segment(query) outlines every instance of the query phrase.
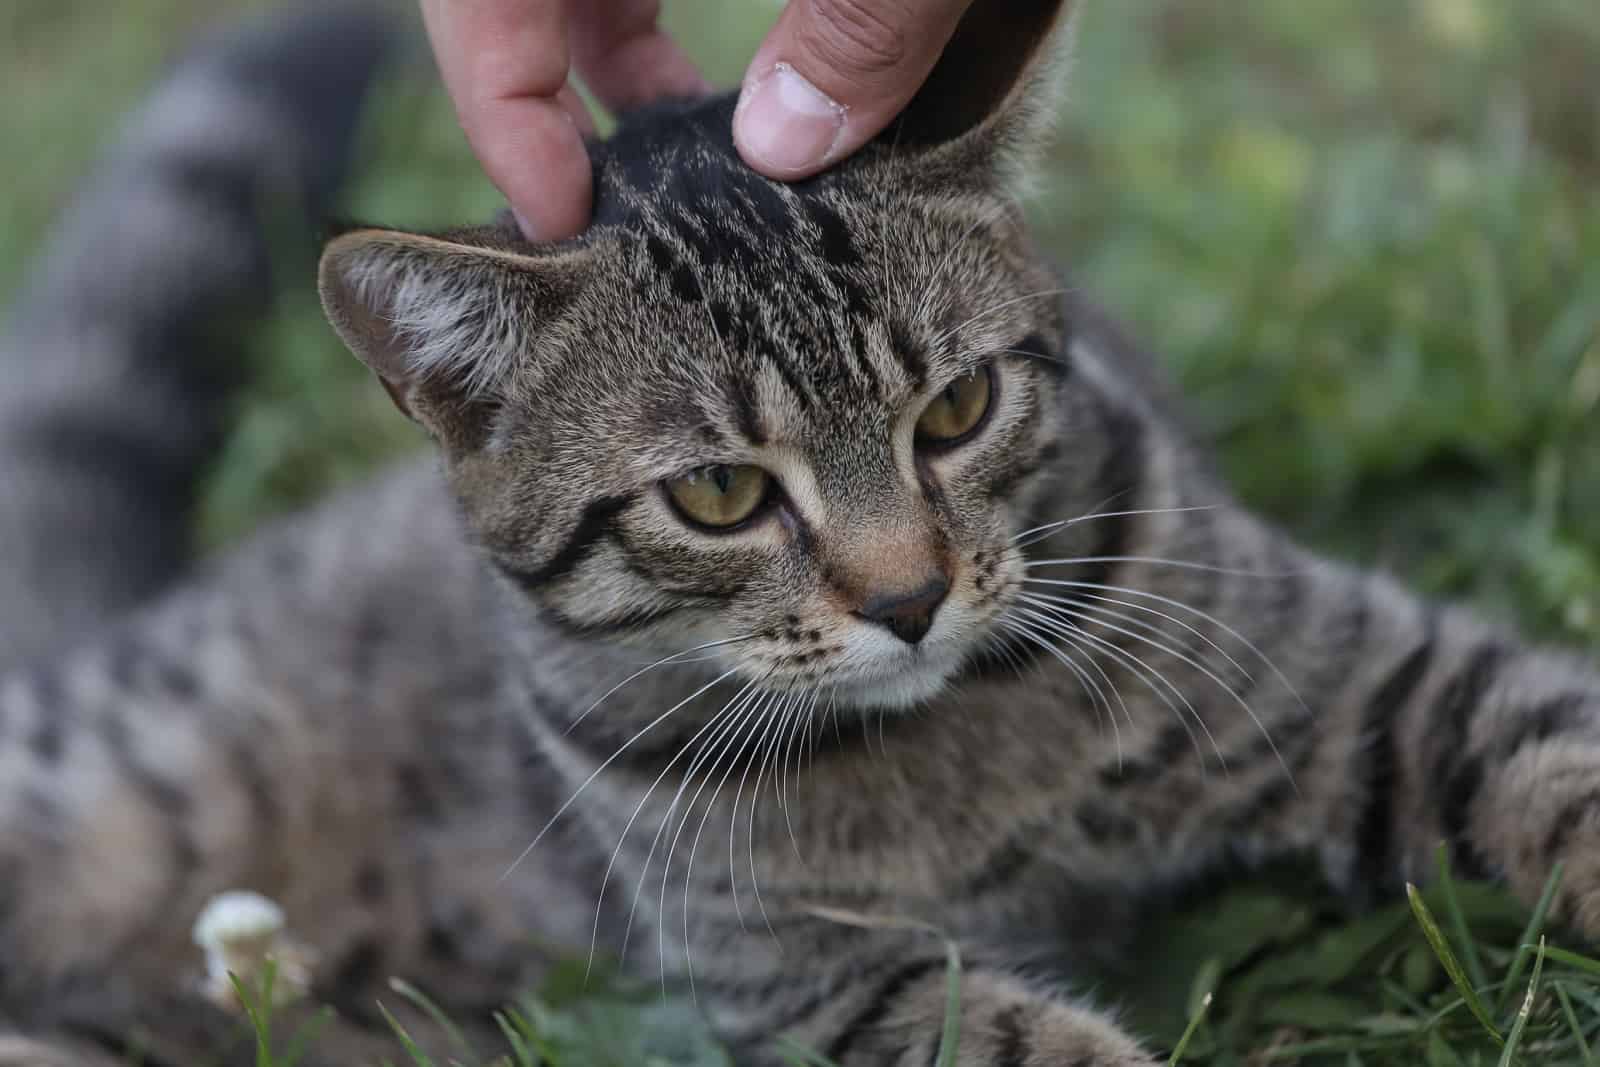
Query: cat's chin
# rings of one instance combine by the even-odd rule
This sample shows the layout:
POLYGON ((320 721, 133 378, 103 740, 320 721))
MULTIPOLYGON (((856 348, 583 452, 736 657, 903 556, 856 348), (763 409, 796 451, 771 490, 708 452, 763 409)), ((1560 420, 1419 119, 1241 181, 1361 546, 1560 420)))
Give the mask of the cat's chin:
POLYGON ((915 668, 882 677, 837 683, 829 687, 825 695, 839 707, 857 710, 910 710, 943 692, 950 683, 954 671, 940 671, 925 664, 918 664, 915 668))

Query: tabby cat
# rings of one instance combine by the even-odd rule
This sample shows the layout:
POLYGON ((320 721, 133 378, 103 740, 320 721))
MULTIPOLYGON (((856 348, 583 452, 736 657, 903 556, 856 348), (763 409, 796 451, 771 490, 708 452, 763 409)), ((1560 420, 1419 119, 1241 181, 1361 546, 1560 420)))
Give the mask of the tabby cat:
POLYGON ((963 946, 960 1064, 1135 1067, 1153 1056, 1039 962, 1042 943, 1069 960, 1074 936, 1113 921, 1105 906, 1232 860, 1314 851, 1335 885, 1363 894, 1423 876, 1441 838, 1463 866, 1533 896, 1556 860, 1568 865, 1558 913, 1600 934, 1600 680, 1589 667, 1408 595, 1388 579, 1314 557, 1231 501, 1143 358, 1050 268, 1029 240, 1016 199, 1052 113, 1067 4, 994 0, 975 6, 926 87, 881 141, 823 177, 783 186, 749 172, 731 149, 729 95, 640 114, 595 150, 596 222, 577 240, 531 246, 507 223, 431 236, 355 227, 326 245, 319 278, 333 326, 437 446, 443 463, 403 469, 275 528, 147 602, 128 576, 167 573, 205 421, 192 409, 218 355, 149 340, 228 294, 136 285, 128 241, 193 241, 170 254, 189 282, 249 288, 212 265, 246 253, 247 203, 217 193, 270 160, 244 124, 209 122, 196 84, 244 108, 239 69, 276 72, 249 99, 275 125, 270 162, 312 169, 365 69, 320 17, 250 42, 253 65, 226 48, 209 82, 182 68, 128 150, 157 207, 115 225, 91 196, 79 213, 105 230, 62 236, 80 259, 46 271, 10 342, 0 421, 7 674, 0 678, 0 1009, 32 1037, 0 1046, 0 1062, 87 1062, 95 1047, 139 1033, 146 1061, 196 1062, 200 1047, 236 1036, 187 997, 193 917, 218 890, 245 886, 274 898, 318 955, 317 994, 343 1009, 330 1062, 353 1063, 383 1047, 370 1006, 387 975, 405 975, 468 1018, 538 977, 547 950, 605 953, 687 984, 741 1064, 774 1064, 780 1034, 843 1065, 931 1063, 946 999, 941 931, 963 946))

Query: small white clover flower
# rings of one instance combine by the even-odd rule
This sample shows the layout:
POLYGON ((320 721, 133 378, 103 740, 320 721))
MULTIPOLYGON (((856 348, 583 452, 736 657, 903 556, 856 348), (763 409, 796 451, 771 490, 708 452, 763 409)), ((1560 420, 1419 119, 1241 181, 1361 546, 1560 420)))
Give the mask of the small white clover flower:
POLYGON ((203 908, 192 929, 192 940, 204 951, 206 964, 204 993, 217 1004, 235 1010, 241 1006, 229 976, 231 972, 248 990, 260 990, 269 959, 276 964, 273 998, 276 1003, 287 1003, 307 993, 310 983, 315 953, 296 942, 287 930, 285 913, 276 902, 251 890, 228 890, 214 896, 203 908))

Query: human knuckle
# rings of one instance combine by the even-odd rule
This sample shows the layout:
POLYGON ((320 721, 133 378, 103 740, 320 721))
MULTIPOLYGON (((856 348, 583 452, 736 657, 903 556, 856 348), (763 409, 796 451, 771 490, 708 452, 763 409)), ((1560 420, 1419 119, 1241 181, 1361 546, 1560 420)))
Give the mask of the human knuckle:
POLYGON ((908 54, 909 46, 907 33, 911 20, 903 4, 876 0, 813 0, 810 6, 813 17, 806 25, 807 44, 818 59, 840 76, 852 79, 874 78, 901 67, 908 54))

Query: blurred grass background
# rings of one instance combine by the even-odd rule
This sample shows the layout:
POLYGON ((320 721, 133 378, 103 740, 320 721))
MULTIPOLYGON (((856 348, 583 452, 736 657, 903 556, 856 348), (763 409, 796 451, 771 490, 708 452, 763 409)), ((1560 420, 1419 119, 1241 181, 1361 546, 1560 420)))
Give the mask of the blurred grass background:
MULTIPOLYGON (((1487 611, 1545 635, 1593 648, 1600 639, 1600 3, 1572 0, 1098 0, 1083 11, 1073 88, 1035 216, 1049 246, 1166 360, 1244 497, 1325 550, 1394 569, 1428 592, 1474 599, 1487 611)), ((0 15, 0 150, 7 161, 0 197, 0 296, 11 293, 54 214, 118 118, 196 24, 246 0, 5 0, 0 15)), ((421 441, 322 324, 301 249, 286 249, 278 314, 224 357, 251 361, 256 381, 240 404, 236 429, 212 472, 200 524, 208 545, 220 544, 421 441)), ((346 214, 398 226, 440 226, 486 217, 499 199, 477 172, 442 94, 422 62, 385 85, 368 126, 346 214)), ((746 0, 667 0, 668 22, 716 81, 732 85, 778 6, 746 0)))

